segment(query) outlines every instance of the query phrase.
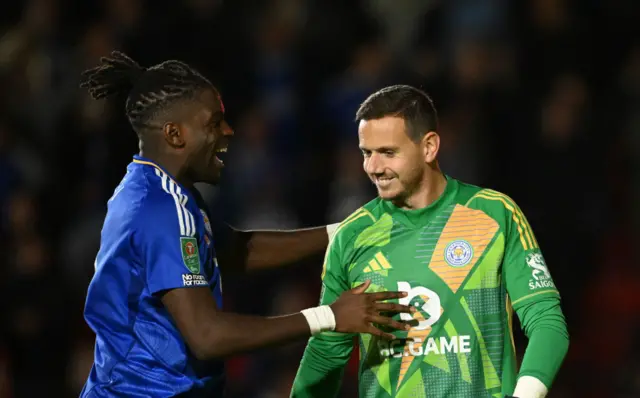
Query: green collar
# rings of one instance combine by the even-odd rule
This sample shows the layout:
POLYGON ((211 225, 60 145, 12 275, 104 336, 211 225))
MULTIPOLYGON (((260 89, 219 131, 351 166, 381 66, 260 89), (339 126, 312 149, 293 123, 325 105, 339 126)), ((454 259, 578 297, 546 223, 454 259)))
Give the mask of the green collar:
POLYGON ((433 220, 435 216, 450 204, 457 194, 458 188, 458 181, 446 175, 447 183, 445 189, 441 196, 432 203, 425 207, 420 209, 403 209, 396 206, 391 201, 383 200, 382 202, 384 210, 391 215, 393 219, 410 228, 418 228, 424 226, 433 220))

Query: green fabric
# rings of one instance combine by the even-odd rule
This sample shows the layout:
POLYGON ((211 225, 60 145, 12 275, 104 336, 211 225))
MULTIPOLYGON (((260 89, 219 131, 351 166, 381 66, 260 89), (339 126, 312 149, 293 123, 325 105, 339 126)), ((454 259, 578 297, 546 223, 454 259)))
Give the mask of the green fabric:
MULTIPOLYGON (((511 331, 512 312, 514 308, 525 325, 530 321, 531 344, 546 346, 536 348, 543 352, 552 350, 550 343, 545 341, 551 331, 558 333, 567 329, 547 319, 550 313, 534 308, 550 301, 559 303, 559 296, 529 223, 513 200, 503 194, 463 183, 448 177, 447 187, 439 199, 424 209, 404 211, 378 198, 356 211, 341 224, 325 256, 321 304, 332 304, 344 291, 369 279, 373 283, 368 291, 408 291, 410 296, 400 301, 420 309, 414 315, 404 314, 414 327, 409 331, 394 331, 395 340, 388 342, 368 335, 358 336, 360 353, 359 397, 364 398, 411 397, 493 397, 512 392, 518 375, 511 331)), ((310 338, 292 389, 291 397, 335 397, 340 388, 342 371, 353 350, 353 335, 326 333, 310 338)), ((565 354, 561 350, 552 364, 544 365, 542 357, 528 351, 523 370, 549 384, 565 354)))

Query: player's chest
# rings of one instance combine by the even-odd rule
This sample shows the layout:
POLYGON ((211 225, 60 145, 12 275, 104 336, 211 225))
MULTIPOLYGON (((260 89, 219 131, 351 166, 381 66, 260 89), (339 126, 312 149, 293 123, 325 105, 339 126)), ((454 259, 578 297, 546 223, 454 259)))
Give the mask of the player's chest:
POLYGON ((445 295, 455 295, 472 274, 494 236, 495 231, 487 231, 483 226, 470 222, 463 225, 445 225, 438 227, 430 226, 412 229, 395 225, 387 241, 370 241, 368 245, 355 246, 350 260, 348 275, 349 283, 353 286, 370 279, 375 290, 405 290, 423 287, 440 292, 445 295))

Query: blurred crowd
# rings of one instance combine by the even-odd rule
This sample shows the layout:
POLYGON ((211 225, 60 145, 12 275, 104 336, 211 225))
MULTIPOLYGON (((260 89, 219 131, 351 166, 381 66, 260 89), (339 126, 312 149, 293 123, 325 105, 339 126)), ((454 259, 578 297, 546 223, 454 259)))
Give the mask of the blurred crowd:
MULTIPOLYGON (((93 269, 106 203, 137 149, 137 141, 124 116, 124 99, 93 101, 78 86, 80 73, 116 48, 146 66, 177 58, 197 68, 220 88, 234 132, 221 187, 200 187, 218 218, 241 228, 298 228, 337 222, 376 195, 361 168, 354 115, 359 103, 370 93, 388 84, 414 84, 431 94, 439 111, 442 140, 441 165, 446 173, 467 182, 500 190, 515 199, 528 217, 562 295, 571 338, 569 354, 549 397, 640 397, 640 274, 636 252, 640 189, 640 3, 636 0, 226 0, 26 0, 3 2, 0 27, 0 397, 77 397, 91 366, 94 340, 82 317, 85 294, 93 269)), ((319 296, 321 256, 277 271, 225 278, 225 308, 246 313, 280 314, 315 305, 319 296)), ((287 397, 305 341, 228 360, 229 397, 287 397)), ((356 397, 357 361, 352 360, 345 375, 343 397, 356 397)), ((518 354, 522 356, 527 340, 518 333, 518 354)))

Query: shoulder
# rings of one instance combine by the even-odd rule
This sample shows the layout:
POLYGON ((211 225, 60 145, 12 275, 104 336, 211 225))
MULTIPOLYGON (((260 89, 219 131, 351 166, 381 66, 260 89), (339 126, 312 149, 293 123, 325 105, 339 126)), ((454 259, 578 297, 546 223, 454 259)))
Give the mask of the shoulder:
POLYGON ((161 170, 153 168, 147 168, 138 171, 142 174, 132 182, 132 186, 137 184, 137 191, 141 192, 134 216, 137 227, 141 230, 164 233, 174 230, 179 231, 181 236, 193 236, 196 232, 195 218, 187 207, 188 195, 173 179, 161 170))
POLYGON ((468 192, 466 196, 468 196, 462 204, 468 208, 482 211, 489 216, 502 225, 509 224, 511 220, 515 219, 520 220, 525 218, 522 211, 514 199, 502 192, 496 190, 464 184, 467 188, 468 192))
POLYGON ((391 229, 393 221, 390 216, 385 217, 385 213, 381 206, 381 198, 376 198, 356 210, 339 224, 333 239, 330 245, 335 249, 344 251, 357 245, 358 241, 364 239, 368 236, 367 231, 374 229, 378 230, 386 225, 391 229))

